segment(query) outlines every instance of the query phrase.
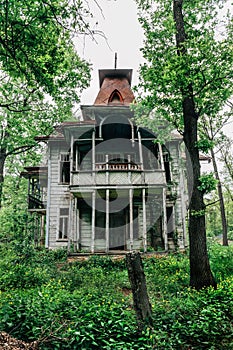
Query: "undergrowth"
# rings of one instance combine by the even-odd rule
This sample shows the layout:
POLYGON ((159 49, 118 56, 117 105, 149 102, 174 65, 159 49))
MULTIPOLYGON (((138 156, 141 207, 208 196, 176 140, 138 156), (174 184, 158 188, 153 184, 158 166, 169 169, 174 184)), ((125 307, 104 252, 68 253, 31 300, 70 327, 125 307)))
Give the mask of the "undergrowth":
POLYGON ((218 290, 210 288, 198 291, 189 288, 189 262, 186 254, 172 254, 167 256, 144 258, 143 263, 147 281, 147 286, 153 312, 153 327, 144 329, 142 333, 138 334, 129 282, 124 260, 113 260, 109 257, 101 257, 95 256, 86 261, 67 263, 65 251, 50 252, 43 250, 37 251, 30 247, 13 247, 6 249, 2 248, 0 263, 0 330, 8 332, 13 336, 28 341, 39 340, 41 350, 56 349, 99 349, 130 350, 159 349, 163 350, 176 349, 180 350, 201 349, 219 350, 233 349, 233 342, 232 338, 233 330, 233 247, 223 247, 215 243, 209 246, 209 253, 212 270, 218 282, 218 290))

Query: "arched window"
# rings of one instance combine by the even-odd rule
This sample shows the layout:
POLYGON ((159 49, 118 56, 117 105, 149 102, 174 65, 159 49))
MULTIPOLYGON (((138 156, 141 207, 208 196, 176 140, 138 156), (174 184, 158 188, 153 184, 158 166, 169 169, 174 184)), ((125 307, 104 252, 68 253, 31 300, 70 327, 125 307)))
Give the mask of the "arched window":
POLYGON ((123 103, 123 99, 122 96, 118 90, 114 90, 111 94, 109 98, 108 104, 109 103, 115 103, 113 104, 117 103, 115 104, 123 103))

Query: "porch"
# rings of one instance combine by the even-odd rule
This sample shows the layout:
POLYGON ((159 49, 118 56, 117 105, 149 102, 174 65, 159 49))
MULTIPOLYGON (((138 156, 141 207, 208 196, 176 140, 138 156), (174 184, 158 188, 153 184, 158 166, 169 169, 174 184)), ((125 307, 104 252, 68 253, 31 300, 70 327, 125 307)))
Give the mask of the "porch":
POLYGON ((146 188, 131 188, 102 188, 89 190, 82 188, 82 190, 76 188, 76 192, 73 192, 69 221, 69 228, 68 247, 72 247, 74 252, 95 253, 103 253, 107 254, 114 251, 120 252, 136 250, 147 251, 147 247, 152 245, 167 248, 166 221, 166 215, 163 214, 163 208, 165 204, 165 198, 163 195, 163 188, 154 188, 152 193, 146 188))

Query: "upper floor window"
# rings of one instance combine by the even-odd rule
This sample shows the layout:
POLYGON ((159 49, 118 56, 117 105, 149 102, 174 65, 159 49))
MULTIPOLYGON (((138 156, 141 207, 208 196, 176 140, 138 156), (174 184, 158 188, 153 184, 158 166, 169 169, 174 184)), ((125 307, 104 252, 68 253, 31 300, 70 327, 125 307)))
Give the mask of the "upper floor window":
POLYGON ((59 173, 59 179, 60 183, 62 183, 66 184, 70 182, 70 157, 69 153, 61 153, 60 156, 59 173))

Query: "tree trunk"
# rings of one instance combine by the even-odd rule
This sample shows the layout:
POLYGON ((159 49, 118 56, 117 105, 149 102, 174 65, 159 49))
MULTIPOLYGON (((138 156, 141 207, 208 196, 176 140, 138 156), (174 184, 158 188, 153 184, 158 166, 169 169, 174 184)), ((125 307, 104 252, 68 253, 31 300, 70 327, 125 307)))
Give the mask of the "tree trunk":
POLYGON ((4 180, 4 168, 7 155, 6 154, 5 150, 3 149, 1 150, 0 148, 0 209, 2 205, 3 188, 4 180))
MULTIPOLYGON (((200 289, 204 287, 212 286, 217 287, 211 271, 207 251, 205 219, 205 207, 203 197, 203 193, 198 189, 200 174, 200 166, 199 153, 196 146, 197 140, 197 125, 198 117, 195 109, 195 105, 193 97, 193 91, 192 84, 188 83, 186 87, 181 89, 183 100, 184 133, 184 141, 186 148, 187 160, 190 156, 190 164, 187 168, 188 183, 190 203, 189 208, 189 232, 190 254, 190 285, 196 289, 200 289)), ((173 11, 176 28, 176 34, 177 54, 185 56, 187 53, 185 46, 186 35, 185 30, 182 10, 183 0, 173 0, 173 11)))
POLYGON ((141 257, 139 252, 137 253, 128 253, 126 256, 126 264, 128 271, 129 278, 131 285, 133 295, 134 309, 136 313, 137 320, 139 331, 142 331, 143 327, 147 324, 151 325, 152 318, 151 311, 151 307, 147 291, 145 275, 144 272, 141 257))
POLYGON ((218 180, 218 186, 217 184, 218 193, 220 204, 221 219, 222 223, 223 240, 223 244, 224 246, 228 246, 227 224, 227 223, 225 211, 224 199, 222 189, 221 181, 219 175, 216 161, 215 156, 213 149, 211 149, 211 153, 213 164, 214 171, 216 180, 218 180))

